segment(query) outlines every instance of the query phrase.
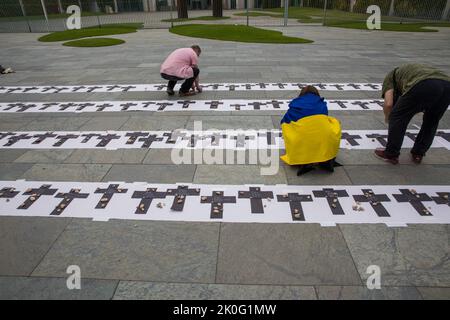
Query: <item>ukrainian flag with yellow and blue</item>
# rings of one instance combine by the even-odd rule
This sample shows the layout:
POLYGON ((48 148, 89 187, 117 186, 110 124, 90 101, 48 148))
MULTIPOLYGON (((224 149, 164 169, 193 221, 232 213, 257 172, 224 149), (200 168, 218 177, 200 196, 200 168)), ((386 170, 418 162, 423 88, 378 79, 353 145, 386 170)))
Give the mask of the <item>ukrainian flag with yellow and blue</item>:
POLYGON ((291 101, 288 111, 281 120, 281 124, 282 132, 285 144, 286 154, 280 157, 283 161, 290 165, 300 165, 324 162, 332 159, 337 156, 339 149, 341 137, 341 127, 339 121, 332 117, 328 116, 328 110, 327 105, 323 98, 313 93, 307 93, 291 101))

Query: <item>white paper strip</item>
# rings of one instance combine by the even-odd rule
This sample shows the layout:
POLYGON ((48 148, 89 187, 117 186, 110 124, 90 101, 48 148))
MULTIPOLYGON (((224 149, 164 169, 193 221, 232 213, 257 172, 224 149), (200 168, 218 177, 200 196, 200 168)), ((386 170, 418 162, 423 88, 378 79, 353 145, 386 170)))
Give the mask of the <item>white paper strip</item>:
POLYGON ((113 219, 183 221, 265 223, 318 223, 324 226, 339 224, 363 224, 383 223, 389 226, 405 226, 409 224, 450 224, 450 186, 343 186, 231 185, 153 184, 141 182, 132 183, 112 182, 104 183, 70 182, 6 181, 0 181, 0 216, 25 216, 90 218, 104 221, 113 219))
MULTIPOLYGON (((0 103, 0 112, 5 113, 19 113, 68 112, 72 113, 95 112, 113 112, 136 111, 154 111, 158 112, 181 111, 274 111, 279 110, 283 111, 287 110, 290 100, 275 99, 267 100, 237 99, 227 99, 223 100, 171 100, 137 101, 95 101, 73 102, 6 102, 0 103)), ((327 101, 328 110, 382 110, 383 101, 371 99, 361 100, 337 100, 331 99, 327 101)))
MULTIPOLYGON (((329 91, 381 91, 381 84, 377 83, 207 83, 201 85, 205 91, 287 91, 292 90, 297 91, 308 85, 312 85, 316 87, 320 90, 329 91)), ((166 91, 167 84, 123 84, 119 85, 88 85, 66 86, 0 86, 0 93, 40 93, 44 94, 61 93, 122 92, 151 92, 166 91)), ((181 81, 175 86, 175 90, 179 89, 181 81)))
MULTIPOLYGON (((0 132, 0 149, 106 149, 110 150, 121 149, 149 148, 158 149, 234 149, 240 150, 271 149, 277 149, 284 148, 284 142, 280 130, 217 130, 195 131, 181 129, 170 131, 56 131, 52 132, 38 131, 0 132)), ((354 149, 369 150, 387 146, 387 130, 345 130, 342 132, 341 149, 354 149)), ((432 148, 444 148, 450 151, 450 129, 438 131, 433 143, 432 148)), ((403 147, 408 148, 412 147, 418 130, 408 130, 404 140, 403 147)))

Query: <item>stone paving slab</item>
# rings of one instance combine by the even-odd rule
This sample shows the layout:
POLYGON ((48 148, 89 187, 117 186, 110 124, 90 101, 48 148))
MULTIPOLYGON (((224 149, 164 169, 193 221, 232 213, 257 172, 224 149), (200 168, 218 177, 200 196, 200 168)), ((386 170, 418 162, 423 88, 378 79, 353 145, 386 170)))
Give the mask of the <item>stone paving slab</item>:
POLYGON ((114 300, 128 300, 132 299, 143 300, 316 300, 316 296, 314 287, 308 286, 289 286, 255 285, 235 285, 213 284, 193 284, 179 283, 137 282, 121 281, 114 296, 114 300))
POLYGON ((70 149, 64 150, 51 150, 46 149, 42 150, 31 150, 27 151, 13 162, 20 163, 61 163, 71 155, 75 151, 70 149))
MULTIPOLYGON (((18 217, 0 217, 0 253, 3 258, 0 261, 0 274, 3 276, 29 276, 40 262, 56 240, 64 230, 71 220, 66 218, 59 219, 18 217)), ((0 297, 3 293, 3 286, 0 284, 0 297)))
POLYGON ((444 228, 431 225, 418 226, 413 228, 387 228, 382 225, 339 225, 361 277, 365 282, 368 276, 366 269, 371 265, 379 265, 381 272, 381 286, 423 286, 427 287, 438 286, 450 287, 450 262, 448 258, 449 246, 448 232, 443 232, 444 228))
POLYGON ((106 280, 82 279, 81 286, 81 290, 68 290, 66 283, 67 278, 51 278, 29 277, 0 277, 0 299, 5 300, 92 300, 108 300, 112 298, 119 281, 106 280))
POLYGON ((181 128, 185 128, 187 121, 188 123, 189 116, 172 116, 168 117, 158 114, 154 114, 151 116, 146 117, 140 116, 136 116, 130 117, 128 121, 122 125, 119 129, 122 131, 130 130, 137 131, 141 131, 148 130, 152 131, 163 130, 172 130, 181 128))
POLYGON ((97 116, 92 118, 82 126, 78 129, 81 131, 87 131, 91 130, 95 131, 108 130, 117 130, 123 126, 129 119, 130 117, 125 114, 127 113, 124 113, 122 117, 101 117, 97 116))
POLYGON ((319 300, 422 300, 422 297, 418 289, 414 287, 382 287, 379 291, 378 289, 370 290, 362 286, 318 286, 316 288, 319 300))
MULTIPOLYGON (((370 165, 383 166, 392 166, 392 164, 382 161, 376 157, 373 150, 354 150, 341 149, 337 157, 337 161, 345 166, 350 165, 359 165, 363 164, 368 166, 370 165)), ((447 149, 441 148, 435 148, 430 150, 423 159, 422 165, 448 165, 449 161, 449 154, 447 149)), ((401 165, 414 165, 411 159, 410 149, 402 149, 402 153, 399 159, 401 165)), ((421 167, 417 167, 417 170, 421 171, 421 167)))
POLYGON ((32 275, 37 276, 64 277, 67 265, 75 264, 79 266, 84 278, 91 278, 154 281, 195 282, 214 282, 216 267, 219 227, 219 223, 177 223, 121 221, 95 222, 80 219, 73 221, 47 254, 32 275))
MULTIPOLYGON (((25 125, 29 129, 28 124, 34 121, 27 119, 13 119, 15 120, 4 121, 0 121, 0 131, 15 131, 23 129, 25 125)), ((4 119, 2 118, 0 118, 0 119, 4 119)))
POLYGON ((202 116, 194 115, 190 117, 185 129, 194 130, 195 121, 201 121, 202 129, 204 130, 217 129, 221 130, 232 129, 240 129, 244 130, 253 129, 273 129, 274 127, 271 122, 269 117, 256 115, 251 116, 235 115, 231 116, 221 115, 219 118, 217 115, 213 116, 202 116))
POLYGON ((305 226, 301 225, 241 224, 232 224, 224 223, 221 228, 218 267, 216 281, 220 283, 239 284, 306 285, 363 285, 356 269, 344 239, 338 228, 334 227, 324 228, 317 225, 305 226))
POLYGON ((33 164, 23 163, 7 163, 3 164, 3 162, 0 166, 0 179, 3 180, 15 180, 20 178, 29 170, 33 167, 33 164))
POLYGON ((287 184, 287 181, 283 171, 281 170, 275 175, 270 175, 264 176, 260 174, 262 166, 256 165, 249 166, 247 165, 197 165, 197 169, 193 181, 194 183, 215 184, 287 184))
POLYGON ((114 164, 109 172, 104 176, 102 181, 142 182, 169 183, 185 182, 188 183, 193 181, 193 179, 196 167, 195 165, 136 165, 114 164))
POLYGON ((424 300, 450 300, 450 288, 441 288, 423 287, 419 287, 418 289, 422 296, 424 300))
POLYGON ((397 185, 410 184, 437 185, 447 185, 450 180, 450 166, 446 165, 419 165, 412 164, 408 161, 405 165, 391 165, 387 166, 383 165, 359 165, 345 166, 345 170, 353 183, 362 185, 399 184, 397 185))
MULTIPOLYGON (((73 130, 74 131, 78 130, 85 124, 90 120, 84 117, 75 117, 67 116, 65 117, 42 117, 35 120, 27 124, 26 125, 27 130, 34 131, 45 131, 43 130, 53 131, 64 130, 69 131, 73 130)), ((19 130, 24 129, 22 128, 24 127, 16 129, 19 130)))
MULTIPOLYGON (((141 163, 146 156, 149 151, 148 149, 129 149, 107 150, 97 150, 74 150, 69 157, 64 160, 65 163, 89 163, 93 164, 97 163, 122 164, 134 164, 141 163)), ((167 164, 172 164, 172 162, 168 162, 167 164)), ((157 150, 160 152, 163 150, 157 150)))
POLYGON ((23 149, 17 149, 15 150, 0 150, 0 163, 9 163, 13 162, 18 158, 28 151, 29 150, 23 149))
MULTIPOLYGON (((51 181, 80 181, 93 182, 100 181, 110 169, 112 165, 100 164, 47 164, 35 164, 26 172, 21 177, 22 179, 40 181, 50 180, 51 181)), ((4 180, 8 180, 3 178, 2 178, 4 180)))
POLYGON ((297 176, 298 168, 291 166, 283 165, 284 170, 286 173, 287 180, 289 185, 349 185, 353 184, 346 170, 346 167, 336 167, 334 173, 330 173, 321 169, 316 168, 316 169, 306 174, 301 176, 297 176))

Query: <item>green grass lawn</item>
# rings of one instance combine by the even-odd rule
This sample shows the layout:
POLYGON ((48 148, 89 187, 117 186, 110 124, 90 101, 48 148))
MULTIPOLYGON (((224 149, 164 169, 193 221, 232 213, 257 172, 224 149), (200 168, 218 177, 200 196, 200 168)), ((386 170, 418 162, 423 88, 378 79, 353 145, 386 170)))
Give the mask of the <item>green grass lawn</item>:
MULTIPOLYGON (((249 17, 255 17, 266 16, 276 18, 283 18, 283 16, 282 14, 278 14, 266 12, 261 12, 249 11, 248 14, 249 17)), ((247 13, 243 12, 245 13, 237 13, 233 15, 235 16, 242 16, 246 17, 247 15, 247 13)))
POLYGON ((101 47, 119 45, 125 43, 125 41, 120 39, 110 38, 88 38, 86 39, 82 39, 63 43, 64 46, 77 47, 101 47))
MULTIPOLYGON (((411 32, 437 32, 439 31, 431 27, 450 27, 450 23, 407 23, 391 22, 381 23, 381 31, 411 32)), ((352 21, 354 22, 345 21, 347 22, 337 21, 327 21, 326 26, 343 28, 358 29, 367 30, 366 22, 352 21)))
POLYGON ((200 16, 202 17, 187 18, 189 19, 182 18, 166 19, 160 21, 165 22, 181 22, 199 20, 204 21, 208 21, 223 20, 231 18, 226 16, 221 17, 205 16, 200 16))
MULTIPOLYGON (((326 26, 335 27, 367 30, 366 21, 370 14, 354 13, 338 10, 327 10, 326 17, 327 17, 326 26)), ((389 31, 412 32, 438 32, 434 29, 424 29, 424 27, 450 27, 450 23, 416 22, 404 22, 405 18, 396 17, 382 16, 382 31, 389 31)), ((294 7, 290 7, 288 17, 291 19, 296 19, 300 22, 305 23, 323 23, 324 9, 303 7, 304 8, 294 7)), ((270 12, 283 14, 285 8, 276 8, 272 9, 268 9, 258 12, 270 12)))
POLYGON ((170 32, 180 35, 192 37, 226 41, 230 41, 254 43, 277 43, 281 44, 304 43, 312 43, 313 41, 306 39, 284 36, 281 32, 240 25, 209 25, 189 24, 187 25, 176 26, 170 29, 170 32))
POLYGON ((104 25, 100 27, 91 27, 73 30, 69 30, 51 33, 41 37, 37 40, 44 42, 52 42, 74 40, 89 37, 103 36, 108 35, 123 34, 132 33, 136 32, 138 27, 143 25, 138 23, 131 24, 116 24, 104 25))

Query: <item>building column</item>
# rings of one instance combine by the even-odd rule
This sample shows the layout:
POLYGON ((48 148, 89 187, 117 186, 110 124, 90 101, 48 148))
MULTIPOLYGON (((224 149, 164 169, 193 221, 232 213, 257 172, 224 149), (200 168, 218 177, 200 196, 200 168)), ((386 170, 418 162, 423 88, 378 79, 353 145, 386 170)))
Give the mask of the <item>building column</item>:
POLYGON ((255 3, 255 1, 253 0, 246 0, 248 1, 247 4, 249 9, 254 9, 255 3))

